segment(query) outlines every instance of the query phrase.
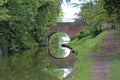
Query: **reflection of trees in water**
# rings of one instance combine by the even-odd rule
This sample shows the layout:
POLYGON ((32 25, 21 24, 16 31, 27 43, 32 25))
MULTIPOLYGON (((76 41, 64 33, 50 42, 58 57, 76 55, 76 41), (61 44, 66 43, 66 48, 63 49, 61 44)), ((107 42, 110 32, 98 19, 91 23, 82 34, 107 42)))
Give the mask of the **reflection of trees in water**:
POLYGON ((61 48, 61 44, 59 44, 63 42, 62 36, 63 37, 67 36, 66 35, 65 33, 61 33, 59 32, 54 34, 50 37, 49 42, 49 46, 50 54, 53 54, 51 55, 57 58, 63 58, 65 54, 65 51, 61 48))
POLYGON ((37 49, 33 49, 35 50, 27 50, 22 52, 22 51, 19 53, 17 53, 13 56, 9 58, 7 58, 9 59, 0 63, 0 80, 61 80, 59 79, 58 79, 60 75, 60 73, 58 72, 56 72, 53 70, 57 68, 54 65, 50 64, 49 60, 47 60, 46 56, 45 58, 45 54, 42 50, 42 53, 41 50, 37 49), (44 69, 47 69, 51 71, 47 71, 44 69))

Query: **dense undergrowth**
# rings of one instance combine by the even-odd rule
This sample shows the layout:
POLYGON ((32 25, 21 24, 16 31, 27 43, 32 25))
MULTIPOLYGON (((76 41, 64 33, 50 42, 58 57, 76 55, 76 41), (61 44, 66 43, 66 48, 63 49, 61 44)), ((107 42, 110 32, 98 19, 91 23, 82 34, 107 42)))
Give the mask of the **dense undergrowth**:
POLYGON ((88 52, 89 51, 100 51, 102 47, 102 43, 104 36, 107 32, 108 31, 103 31, 103 32, 96 36, 97 37, 87 36, 85 37, 79 40, 80 39, 77 39, 73 40, 70 44, 69 42, 69 46, 71 46, 76 53, 76 58, 77 58, 75 66, 73 73, 73 75, 66 80, 91 80, 91 77, 90 70, 92 66, 92 61, 89 56, 90 56, 88 52))

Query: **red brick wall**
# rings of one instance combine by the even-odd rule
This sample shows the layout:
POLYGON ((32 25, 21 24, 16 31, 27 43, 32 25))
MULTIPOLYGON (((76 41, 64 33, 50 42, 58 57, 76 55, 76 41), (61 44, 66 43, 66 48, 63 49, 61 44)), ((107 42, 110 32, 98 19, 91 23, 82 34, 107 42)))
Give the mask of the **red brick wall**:
POLYGON ((83 29, 85 25, 86 24, 72 22, 58 22, 60 23, 56 23, 58 24, 50 30, 52 31, 48 34, 51 34, 55 32, 62 32, 67 33, 70 37, 74 37, 78 32, 79 34, 79 31, 83 29))

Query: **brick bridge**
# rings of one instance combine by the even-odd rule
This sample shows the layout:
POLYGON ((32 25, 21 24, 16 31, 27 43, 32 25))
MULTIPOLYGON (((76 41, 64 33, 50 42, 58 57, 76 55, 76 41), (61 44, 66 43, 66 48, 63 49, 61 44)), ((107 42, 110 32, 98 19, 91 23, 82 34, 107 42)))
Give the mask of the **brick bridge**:
MULTIPOLYGON (((51 28, 50 32, 47 37, 46 40, 47 44, 48 44, 50 36, 55 33, 60 32, 62 32, 68 34, 71 39, 75 39, 74 38, 77 33, 79 33, 79 31, 83 29, 85 25, 86 24, 71 22, 58 22, 56 26, 52 28, 51 28)), ((46 48, 47 53, 46 51, 47 55, 47 56, 51 61, 51 62, 57 66, 59 68, 66 68, 73 67, 76 59, 75 56, 76 55, 72 53, 72 50, 70 54, 70 55, 65 58, 63 58, 59 59, 52 56, 51 55, 49 50, 49 46, 47 47, 46 48)))
POLYGON ((63 32, 69 35, 70 38, 74 38, 77 33, 79 33, 79 31, 83 29, 85 25, 86 24, 81 23, 69 22, 58 22, 56 26, 52 28, 51 29, 50 34, 49 32, 49 37, 53 34, 57 32, 63 32))
MULTIPOLYGON (((49 38, 50 38, 52 34, 59 32, 61 32, 65 33, 69 35, 70 39, 74 39, 76 34, 80 32, 80 30, 82 30, 84 28, 85 24, 83 23, 67 22, 58 22, 56 26, 50 29, 50 31, 46 37, 46 44, 50 43, 49 42, 49 38)), ((47 49, 46 50, 47 52, 45 53, 49 53, 47 49)))

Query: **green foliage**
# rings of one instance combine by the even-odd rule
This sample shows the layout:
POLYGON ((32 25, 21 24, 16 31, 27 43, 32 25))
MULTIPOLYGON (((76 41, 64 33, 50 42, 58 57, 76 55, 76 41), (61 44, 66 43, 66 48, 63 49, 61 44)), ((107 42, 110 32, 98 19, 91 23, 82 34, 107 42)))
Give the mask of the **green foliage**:
MULTIPOLYGON (((119 29, 120 26, 117 25, 120 25, 119 22, 120 24, 120 0, 114 0, 116 1, 112 0, 104 0, 105 2, 104 7, 107 11, 110 17, 112 15, 114 17, 111 17, 115 20, 113 22, 115 26, 116 27, 117 27, 116 31, 118 32, 116 33, 120 34, 120 27, 119 29)), ((119 36, 120 35, 118 35, 118 36, 119 36)))
POLYGON ((45 54, 39 50, 35 49, 37 50, 30 50, 18 53, 11 57, 7 60, 2 62, 0 62, 0 80, 60 80, 59 76, 60 76, 61 73, 53 71, 57 68, 54 66, 53 66, 45 56, 45 54))
POLYGON ((116 14, 117 15, 116 19, 118 23, 120 20, 120 13, 119 15, 120 11, 120 0, 114 0, 116 1, 112 0, 104 0, 105 2, 104 7, 108 12, 110 15, 116 14))
POLYGON ((61 22, 63 18, 64 14, 63 10, 61 8, 59 15, 59 17, 57 19, 58 22, 61 22))
POLYGON ((105 31, 101 33, 95 37, 94 37, 90 35, 82 38, 83 39, 77 40, 77 38, 75 42, 74 41, 69 44, 74 44, 76 41, 79 41, 80 46, 81 44, 82 49, 93 51, 100 51, 101 50, 103 45, 102 46, 103 40, 103 39, 105 35, 107 32, 108 31, 105 31), (98 43, 99 43, 99 44, 98 45, 98 43))
POLYGON ((80 45, 84 47, 83 48, 94 51, 97 51, 98 52, 99 50, 100 52, 103 46, 103 39, 107 32, 108 31, 105 31, 101 33, 95 37, 94 37, 84 40, 82 44, 80 45), (99 44, 98 45, 98 43, 99 43, 99 44), (89 45, 89 46, 88 47, 88 45, 89 45))
POLYGON ((53 33, 50 37, 49 42, 49 50, 52 56, 56 57, 57 58, 63 58, 65 53, 61 47, 61 44, 63 41, 62 37, 66 34, 59 32, 54 34, 53 33))
POLYGON ((9 11, 6 7, 7 0, 0 0, 0 22, 2 20, 6 20, 10 18, 10 16, 8 14, 9 11))
POLYGON ((44 1, 42 0, 23 0, 0 0, 0 32, 4 34, 3 35, 7 42, 9 46, 9 50, 12 51, 19 51, 21 49, 28 48, 32 46, 38 46, 42 48, 44 46, 45 42, 45 37, 49 31, 50 27, 54 26, 56 23, 57 19, 59 15, 60 9, 60 0, 51 0, 53 1, 45 0, 44 1))
POLYGON ((59 74, 59 72, 52 71, 57 67, 52 66, 45 56, 45 52, 43 52, 45 47, 45 38, 49 31, 49 29, 55 25, 59 16, 60 8, 60 0, 0 0, 0 45, 3 41, 3 39, 5 40, 8 46, 8 49, 11 54, 13 54, 13 57, 8 58, 8 60, 6 60, 0 63, 0 80, 59 80, 57 73, 59 74), (36 48, 34 47, 39 46, 39 51, 35 51, 35 52, 31 50, 30 51, 22 52, 23 49, 36 48))
POLYGON ((93 36, 95 36, 102 32, 102 27, 101 29, 102 24, 107 23, 109 22, 107 21, 113 20, 113 16, 112 18, 110 15, 108 19, 108 14, 106 10, 104 8, 104 1, 102 0, 92 0, 94 1, 90 1, 82 4, 81 10, 79 14, 78 15, 79 18, 75 20, 78 22, 85 22, 87 25, 88 27, 89 25, 88 29, 93 36))
POLYGON ((77 38, 79 39, 83 39, 82 38, 90 35, 90 31, 86 29, 84 29, 80 31, 78 35, 77 33, 77 38))

